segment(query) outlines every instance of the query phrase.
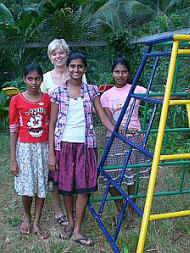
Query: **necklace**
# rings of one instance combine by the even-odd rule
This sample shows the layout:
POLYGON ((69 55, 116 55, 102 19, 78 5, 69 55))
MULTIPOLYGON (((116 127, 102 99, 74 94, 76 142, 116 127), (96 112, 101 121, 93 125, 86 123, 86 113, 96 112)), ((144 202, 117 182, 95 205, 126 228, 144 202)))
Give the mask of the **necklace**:
POLYGON ((23 92, 23 96, 28 100, 32 102, 37 102, 41 100, 42 94, 41 92, 40 92, 35 95, 29 94, 28 91, 24 91, 26 92, 23 92))

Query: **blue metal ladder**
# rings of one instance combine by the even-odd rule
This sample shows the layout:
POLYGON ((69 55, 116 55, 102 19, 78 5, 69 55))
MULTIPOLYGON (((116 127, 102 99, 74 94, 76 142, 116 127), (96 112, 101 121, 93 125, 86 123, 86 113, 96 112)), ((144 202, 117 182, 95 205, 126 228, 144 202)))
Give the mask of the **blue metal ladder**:
POLYGON ((171 51, 156 51, 152 52, 153 45, 161 42, 168 41, 172 40, 173 35, 160 37, 154 40, 147 41, 145 44, 147 47, 143 55, 142 59, 132 83, 132 85, 127 98, 121 112, 117 122, 116 123, 114 129, 108 142, 103 153, 98 169, 98 173, 106 179, 106 185, 102 199, 102 200, 99 204, 99 208, 95 207, 92 201, 90 199, 88 205, 88 209, 102 231, 110 245, 113 251, 113 252, 117 253, 121 252, 117 244, 117 240, 121 227, 123 218, 126 211, 127 206, 130 205, 141 218, 143 216, 143 212, 136 204, 130 196, 121 187, 131 154, 134 149, 138 151, 143 153, 149 160, 152 160, 153 154, 146 146, 150 133, 151 128, 154 120, 155 114, 157 110, 159 105, 162 105, 162 100, 150 97, 150 92, 153 80, 159 63, 160 57, 170 57, 171 51), (137 99, 146 103, 150 103, 151 110, 145 132, 143 141, 141 145, 133 142, 127 137, 119 133, 118 130, 120 126, 124 116, 129 106, 129 112, 127 122, 125 126, 125 129, 127 132, 129 124, 131 115, 134 109, 135 102, 137 99), (114 234, 112 236, 106 228, 101 217, 103 212, 104 207, 109 194, 110 187, 113 187, 119 192, 123 199, 124 204, 123 204, 117 223, 114 234), (115 138, 119 139, 121 141, 130 147, 129 151, 127 152, 125 160, 119 175, 119 180, 115 181, 108 172, 104 169, 104 165, 112 145, 115 138), (135 94, 134 92, 140 77, 147 63, 149 58, 153 59, 152 69, 151 71, 150 78, 145 88, 147 89, 146 94, 135 94))

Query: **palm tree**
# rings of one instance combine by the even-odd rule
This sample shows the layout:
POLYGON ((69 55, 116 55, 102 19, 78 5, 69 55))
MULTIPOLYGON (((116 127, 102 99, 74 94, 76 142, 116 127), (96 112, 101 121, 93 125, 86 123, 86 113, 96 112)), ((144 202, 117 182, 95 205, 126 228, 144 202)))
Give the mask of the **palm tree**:
MULTIPOLYGON (((82 24, 81 17, 80 4, 84 2, 84 0, 76 0, 74 5, 72 0, 68 1, 57 0, 53 1, 49 0, 7 0, 7 4, 9 4, 9 8, 4 4, 0 2, 0 38, 1 36, 0 46, 4 49, 0 51, 0 59, 4 59, 4 63, 0 64, 0 71, 4 74, 0 76, 6 79, 4 73, 10 71, 5 69, 11 67, 17 69, 26 62, 34 60, 42 54, 42 52, 36 49, 34 50, 23 47, 24 43, 39 42, 44 43, 44 47, 46 47, 49 41, 56 37, 63 37, 68 40, 80 39, 85 28, 82 24)), ((44 51, 46 56, 46 48, 44 51)), ((14 78, 14 76, 10 76, 10 78, 14 78)))
POLYGON ((84 7, 84 12, 86 12, 87 19, 86 20, 88 23, 89 29, 95 30, 98 31, 106 30, 116 34, 117 33, 123 31, 127 28, 127 29, 131 29, 133 27, 146 21, 151 19, 152 14, 152 10, 146 5, 145 5, 139 1, 117 0, 111 0, 107 1, 92 13, 89 12, 89 6, 84 7), (89 15, 87 15, 88 12, 90 14, 89 15))
POLYGON ((174 13, 179 6, 181 10, 182 9, 189 7, 189 5, 188 1, 180 0, 156 0, 152 1, 148 0, 140 0, 138 1, 145 5, 150 7, 150 8, 156 17, 157 16, 165 15, 169 17, 173 11, 174 13))
POLYGON ((111 0, 107 1, 102 1, 102 5, 95 9, 93 13, 88 10, 94 9, 88 6, 94 3, 90 3, 84 8, 84 12, 88 18, 85 20, 88 24, 90 30, 103 31, 109 31, 115 34, 122 31, 127 30, 133 31, 133 29, 139 28, 144 24, 160 16, 164 16, 167 22, 171 22, 170 17, 172 13, 176 12, 177 7, 181 7, 180 10, 185 9, 187 12, 187 8, 189 8, 187 1, 181 0, 154 0, 156 1, 148 0, 111 0))

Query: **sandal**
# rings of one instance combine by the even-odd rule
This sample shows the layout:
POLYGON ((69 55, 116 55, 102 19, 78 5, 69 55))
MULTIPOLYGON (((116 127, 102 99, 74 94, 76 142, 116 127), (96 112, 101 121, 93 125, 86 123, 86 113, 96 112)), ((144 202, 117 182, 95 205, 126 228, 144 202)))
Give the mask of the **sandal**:
POLYGON ((94 244, 92 240, 91 239, 81 235, 79 238, 75 238, 74 234, 73 236, 72 234, 71 240, 77 243, 78 243, 83 246, 93 246, 94 244))
POLYGON ((60 225, 63 226, 67 226, 69 223, 67 219, 66 215, 62 215, 59 217, 55 218, 56 222, 60 225))

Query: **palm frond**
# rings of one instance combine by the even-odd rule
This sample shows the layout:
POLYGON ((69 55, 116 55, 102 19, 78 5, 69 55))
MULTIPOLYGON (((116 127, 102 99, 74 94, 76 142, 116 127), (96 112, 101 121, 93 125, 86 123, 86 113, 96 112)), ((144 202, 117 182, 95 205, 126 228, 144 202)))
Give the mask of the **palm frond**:
POLYGON ((14 18, 10 10, 2 3, 0 3, 0 24, 2 24, 13 25, 15 22, 14 18))

